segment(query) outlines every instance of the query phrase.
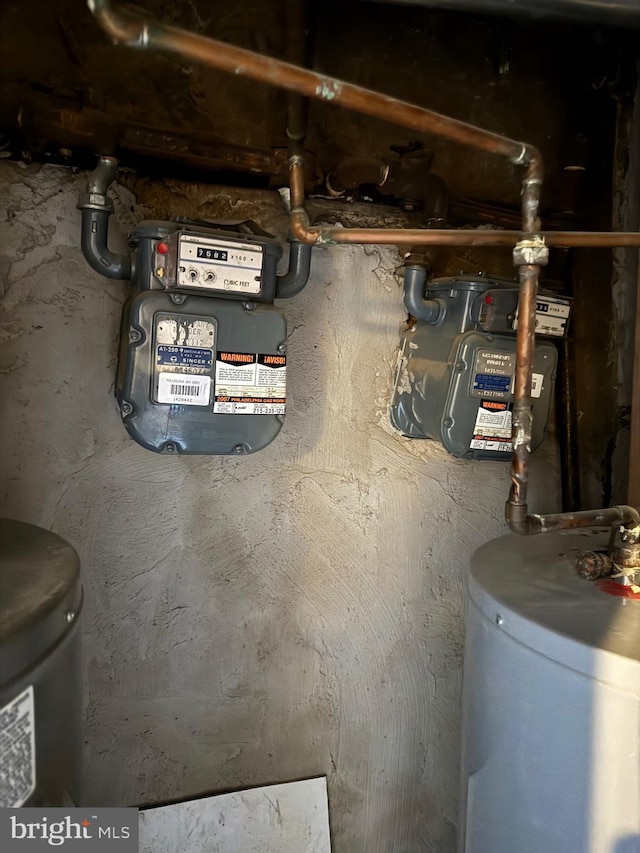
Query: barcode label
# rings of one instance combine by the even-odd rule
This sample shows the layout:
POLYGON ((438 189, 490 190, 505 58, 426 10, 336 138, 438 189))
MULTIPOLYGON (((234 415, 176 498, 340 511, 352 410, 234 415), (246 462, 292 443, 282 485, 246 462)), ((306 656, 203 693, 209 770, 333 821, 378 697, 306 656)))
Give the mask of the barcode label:
POLYGON ((159 403, 207 406, 210 401, 211 378, 207 376, 161 372, 159 376, 157 399, 159 403))
POLYGON ((187 396, 191 395, 200 396, 201 387, 197 385, 175 384, 170 384, 170 394, 173 396, 187 396))

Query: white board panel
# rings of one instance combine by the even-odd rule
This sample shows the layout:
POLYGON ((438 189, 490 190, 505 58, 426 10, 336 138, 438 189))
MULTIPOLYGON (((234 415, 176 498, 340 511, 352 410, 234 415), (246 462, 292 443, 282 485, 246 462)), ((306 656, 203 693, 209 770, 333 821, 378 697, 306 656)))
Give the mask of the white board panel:
POLYGON ((193 800, 173 805, 147 809, 140 812, 140 853, 157 853, 162 850, 184 853, 330 853, 330 842, 326 777, 275 785, 193 800))

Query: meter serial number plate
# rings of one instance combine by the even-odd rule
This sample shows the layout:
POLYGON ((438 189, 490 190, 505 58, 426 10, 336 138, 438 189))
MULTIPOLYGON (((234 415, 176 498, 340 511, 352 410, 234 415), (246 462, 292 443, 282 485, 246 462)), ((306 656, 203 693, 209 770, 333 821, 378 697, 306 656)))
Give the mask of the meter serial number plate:
MULTIPOLYGON (((475 355, 470 392, 471 396, 485 400, 489 399, 508 400, 513 393, 516 354, 490 350, 478 349, 475 355)), ((532 398, 539 398, 542 392, 543 374, 533 372, 532 376, 531 393, 532 398)))
POLYGON ((216 238, 210 238, 204 235, 181 234, 179 238, 178 252, 177 283, 179 287, 199 288, 219 292, 260 295, 262 286, 262 270, 264 254, 263 246, 256 244, 249 244, 216 238))
POLYGON ((515 353, 509 353, 490 350, 480 349, 475 353, 474 368, 472 374, 472 380, 471 395, 479 398, 502 399, 508 398, 511 392, 512 379, 515 369, 515 353))
POLYGON ((159 313, 155 319, 155 357, 153 390, 156 402, 162 404, 201 406, 211 406, 214 366, 214 352, 216 344, 216 321, 197 317, 181 316, 159 313))

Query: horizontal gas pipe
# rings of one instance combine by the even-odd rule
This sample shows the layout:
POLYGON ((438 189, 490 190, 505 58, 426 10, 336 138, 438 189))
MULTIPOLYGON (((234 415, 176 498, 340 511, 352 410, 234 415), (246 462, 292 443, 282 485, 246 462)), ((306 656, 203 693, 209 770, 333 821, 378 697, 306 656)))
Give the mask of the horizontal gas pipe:
POLYGON ((304 212, 304 188, 303 161, 301 153, 295 153, 290 161, 293 235, 302 242, 315 244, 362 243, 456 246, 513 246, 524 235, 539 235, 549 246, 572 247, 640 247, 640 232, 573 232, 555 231, 538 233, 537 211, 542 177, 542 159, 535 147, 468 124, 416 105, 241 48, 139 17, 135 17, 113 6, 109 0, 87 0, 88 5, 105 31, 114 41, 141 48, 153 47, 171 52, 203 64, 366 114, 421 132, 434 134, 483 151, 504 156, 517 165, 528 166, 523 183, 523 231, 474 230, 376 229, 309 227, 304 212))
MULTIPOLYGON (((501 231, 495 230, 452 229, 432 230, 408 229, 382 229, 347 227, 306 226, 299 217, 293 216, 292 233, 302 242, 318 245, 351 244, 369 244, 410 245, 462 247, 513 247, 523 236, 523 232, 508 230, 501 231)), ((549 247, 562 248, 589 248, 640 247, 640 232, 584 232, 544 231, 537 234, 549 247)))
MULTIPOLYGON (((430 133, 482 151, 503 156, 516 165, 527 166, 522 191, 523 232, 505 231, 371 229, 310 227, 304 204, 303 156, 293 143, 290 161, 291 205, 290 230, 295 239, 312 244, 368 243, 416 245, 483 246, 517 245, 524 260, 529 243, 537 250, 546 246, 589 246, 593 247, 640 246, 640 233, 539 232, 538 210, 543 172, 541 155, 535 147, 482 129, 418 106, 275 59, 150 20, 131 16, 111 6, 109 0, 87 0, 89 7, 113 41, 141 48, 155 47, 221 70, 280 87, 307 97, 319 99, 423 133, 430 133)), ((519 262, 521 285, 520 307, 521 321, 518 326, 513 426, 514 448, 512 486, 506 512, 507 522, 515 532, 525 534, 541 532, 539 516, 529 516, 526 502, 531 434, 531 377, 535 340, 534 333, 536 299, 540 266, 533 253, 530 263, 519 262)), ((567 516, 567 527, 577 526, 567 516)))
POLYGON ((543 533, 576 528, 610 526, 614 525, 627 528, 637 528, 640 524, 640 513, 638 509, 631 506, 622 505, 604 509, 571 512, 543 515, 536 514, 529 516, 529 522, 532 527, 531 533, 543 533))

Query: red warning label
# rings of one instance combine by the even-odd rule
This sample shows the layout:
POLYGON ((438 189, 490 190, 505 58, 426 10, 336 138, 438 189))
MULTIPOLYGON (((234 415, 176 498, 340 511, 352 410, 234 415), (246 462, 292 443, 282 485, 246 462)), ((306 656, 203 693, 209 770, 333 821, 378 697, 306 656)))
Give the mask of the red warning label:
POLYGON ((221 414, 284 414, 286 406, 286 356, 278 354, 217 352, 216 366, 214 412, 221 414))

